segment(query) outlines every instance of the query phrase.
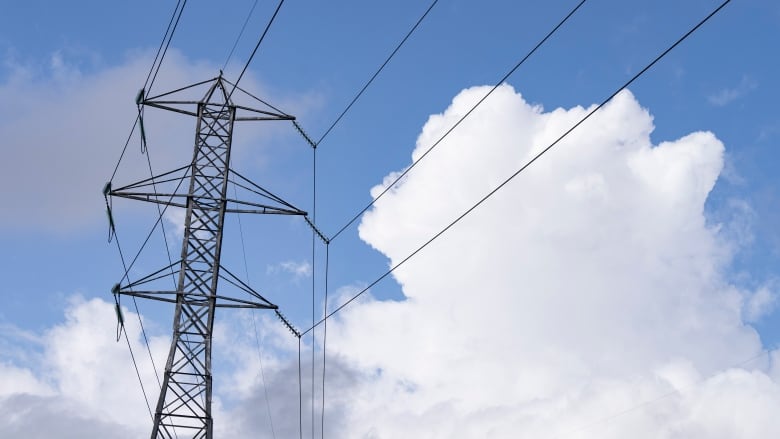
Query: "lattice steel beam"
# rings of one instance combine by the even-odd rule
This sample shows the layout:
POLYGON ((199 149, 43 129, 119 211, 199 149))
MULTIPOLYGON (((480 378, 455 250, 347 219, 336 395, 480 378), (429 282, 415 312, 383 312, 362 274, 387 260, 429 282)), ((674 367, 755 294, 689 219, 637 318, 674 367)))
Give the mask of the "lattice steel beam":
POLYGON ((172 340, 165 367, 161 391, 155 409, 151 439, 213 438, 212 400, 212 335, 216 307, 277 308, 220 265, 225 215, 229 212, 241 212, 303 215, 307 214, 229 169, 234 123, 238 120, 294 120, 292 116, 276 111, 254 109, 233 103, 228 91, 231 85, 220 73, 219 77, 152 98, 142 100, 142 104, 197 117, 193 158, 189 165, 109 192, 111 196, 133 199, 186 208, 185 221, 180 260, 134 282, 115 287, 115 293, 175 303, 172 340), (232 182, 264 198, 262 203, 227 198, 227 189, 232 182), (176 291, 142 289, 173 272, 178 272, 176 291), (185 180, 189 183, 187 193, 178 193, 176 189, 166 192, 143 192, 159 183, 172 183, 185 180), (172 99, 175 94, 202 85, 209 85, 205 95, 200 101, 172 99), (220 278, 248 294, 248 299, 233 298, 218 294, 220 278), (250 115, 238 116, 239 110, 250 115), (194 105, 196 110, 187 109, 194 105))

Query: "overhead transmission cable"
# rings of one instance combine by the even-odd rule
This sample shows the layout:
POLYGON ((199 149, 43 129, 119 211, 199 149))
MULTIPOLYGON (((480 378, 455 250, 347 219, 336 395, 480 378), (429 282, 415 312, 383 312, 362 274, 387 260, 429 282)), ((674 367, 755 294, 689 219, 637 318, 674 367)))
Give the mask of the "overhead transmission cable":
MULTIPOLYGON (((138 378, 143 397, 151 418, 153 419, 153 416, 147 394, 135 357, 127 332, 124 328, 124 325, 121 308, 121 304, 117 295, 114 295, 118 323, 117 336, 117 342, 122 334, 124 335, 129 351, 134 369, 138 378)), ((120 247, 118 243, 118 237, 114 235, 114 239, 117 241, 117 245, 123 266, 126 266, 124 258, 120 247)), ((141 322, 141 329, 145 340, 147 339, 141 322)), ((154 370, 159 385, 159 378, 157 375, 157 369, 154 370)), ((136 307, 136 311, 138 315, 137 303, 134 302, 136 307)), ((141 321, 139 315, 139 323, 141 321)), ((147 348, 148 346, 148 339, 147 341, 147 348)))
MULTIPOLYGON (((179 0, 176 5, 154 59, 146 78, 142 90, 142 94, 153 86, 169 46, 179 22, 185 6, 188 0, 179 0)), ((119 167, 135 130, 139 122, 142 122, 142 112, 140 108, 138 114, 132 127, 111 177, 109 183, 113 182, 119 167)), ((147 162, 150 172, 153 174, 151 160, 146 150, 147 162)), ((128 271, 133 265, 131 262, 130 267, 125 267, 125 271, 123 278, 127 277, 128 271)), ((171 259, 167 243, 166 237, 166 248, 169 260, 171 259)), ((140 250, 142 250, 146 242, 148 242, 150 236, 149 235, 140 250)), ((152 185, 155 186, 154 176, 152 175, 152 185)), ((158 207, 158 212, 161 218, 164 211, 160 212, 158 207)), ((145 139, 141 140, 145 145, 145 139)), ((142 150, 146 149, 144 144, 142 150)), ((163 224, 163 235, 165 236, 163 224)), ((134 261, 138 256, 137 254, 134 261)))
MULTIPOLYGON (((293 121, 294 126, 314 150, 313 179, 314 179, 313 190, 314 205, 312 219, 308 222, 312 228, 312 262, 314 265, 315 255, 315 244, 317 235, 326 243, 326 271, 325 275, 327 284, 327 258, 329 241, 316 227, 316 148, 342 119, 373 82, 428 15, 439 0, 434 0, 415 23, 380 66, 356 94, 340 114, 316 142, 311 139, 297 122, 293 121)), ((321 416, 321 434, 324 438, 325 384, 326 348, 325 339, 327 333, 325 328, 323 343, 322 393, 321 416)), ((314 338, 312 338, 312 399, 311 403, 312 437, 314 437, 314 365, 315 361, 314 338)), ((312 274, 312 325, 315 325, 315 278, 312 274)), ((322 315, 327 314, 327 285, 325 285, 325 307, 322 315)))
MULTIPOLYGON (((178 0, 168 24, 167 28, 146 78, 144 84, 144 89, 151 88, 149 82, 154 70, 156 65, 159 72, 159 66, 162 62, 173 34, 178 23, 187 0, 182 4, 182 0, 178 0), (161 50, 165 47, 165 51, 161 50), (162 58, 160 56, 162 52, 162 58)), ((139 114, 132 125, 131 129, 116 165, 109 181, 113 181, 131 140, 140 118, 139 114)), ((151 80, 152 84, 156 78, 156 72, 151 80)))
POLYGON ((633 83, 675 48, 707 22, 728 4, 732 0, 726 0, 716 8, 656 57, 637 73, 591 110, 551 143, 479 200, 415 250, 393 266, 363 289, 332 311, 310 328, 302 332, 303 336, 343 309, 371 288, 404 264, 459 222, 510 182, 570 134, 613 99, 614 97, 633 83))
POLYGON ((299 399, 299 438, 301 439, 303 438, 302 433, 302 427, 303 423, 302 418, 302 382, 301 359, 301 338, 299 335, 298 340, 298 377, 299 399))
MULTIPOLYGON (((268 394, 262 359, 262 354, 256 320, 254 313, 251 313, 260 370, 261 379, 262 383, 272 437, 276 437, 269 397, 268 394)), ((252 5, 228 55, 223 65, 223 70, 226 68, 254 12, 259 0, 255 0, 252 5)), ((241 244, 244 266, 247 284, 251 284, 246 253, 241 215, 239 213, 238 220, 241 244)), ((237 198, 235 183, 233 187, 236 198, 237 198)), ((273 107, 256 97, 260 101, 273 108, 273 107)), ((234 85, 234 91, 237 86, 241 90, 237 85, 238 81, 234 85)), ((265 30, 270 27, 270 22, 265 30)), ((261 39, 265 36, 265 31, 261 39)), ((251 61, 251 57, 247 64, 251 61)))
POLYGON ((147 76, 143 87, 148 93, 155 82, 164 58, 167 53, 169 46, 179 22, 185 6, 186 6, 187 0, 178 0, 162 41, 156 53, 152 68, 147 76), (152 70, 154 70, 154 76, 152 76, 150 81, 152 70), (155 62, 157 64, 156 71, 154 68, 155 62))
POLYGON ((542 46, 547 40, 553 36, 559 28, 563 26, 569 19, 587 0, 582 0, 550 31, 518 62, 466 113, 428 148, 423 154, 408 167, 401 172, 383 191, 349 220, 332 236, 331 240, 335 239, 358 219, 407 174, 434 149, 453 131, 468 117, 502 84, 542 46))
POLYGON ((233 45, 223 65, 223 70, 225 70, 238 44, 255 9, 258 3, 258 0, 255 0, 247 15, 247 16, 233 45))
MULTIPOLYGON (((176 5, 169 21, 164 35, 158 48, 151 66, 144 83, 144 89, 151 88, 156 78, 184 9, 188 0, 179 0, 176 5)), ((159 374, 151 352, 149 341, 142 321, 136 299, 133 296, 133 302, 141 331, 158 385, 161 387, 159 374)), ((109 185, 114 179, 131 140, 134 132, 139 123, 142 123, 142 112, 139 110, 116 165, 109 181, 109 185)), ((138 377, 144 399, 153 420, 153 416, 149 402, 132 348, 126 331, 123 331, 131 357, 134 368, 138 377)), ((123 278, 127 277, 129 269, 126 264, 119 240, 115 230, 108 200, 106 200, 112 232, 125 270, 123 278)), ((118 319, 121 315, 119 299, 115 297, 118 319)), ((151 160, 146 150, 148 167, 152 173, 151 160)), ((166 239, 166 249, 170 260, 170 254, 166 239)), ((144 144, 142 151, 146 149, 144 144)))
MULTIPOLYGON (((311 274, 311 310, 312 326, 316 321, 315 313, 316 305, 315 301, 316 281, 316 247, 317 235, 314 229, 312 229, 311 236, 311 274)), ((314 333, 312 333, 311 360, 311 435, 312 439, 315 437, 315 403, 315 358, 315 340, 314 333)), ((312 148, 312 223, 316 224, 317 191, 316 193, 317 183, 316 176, 317 152, 317 148, 312 148)), ((323 348, 323 357, 326 351, 323 348)))
MULTIPOLYGON (((150 92, 156 80, 161 67, 162 63, 169 48, 187 2, 187 0, 179 0, 166 29, 163 40, 158 48, 153 65, 145 81, 139 97, 142 97, 150 92), (150 75, 154 69, 154 76, 150 75), (155 61, 157 65, 155 70, 154 66, 155 61)), ((155 179, 149 151, 146 142, 143 125, 143 117, 144 109, 140 102, 137 102, 139 118, 138 119, 141 125, 141 132, 142 152, 145 153, 150 174, 153 191, 157 192, 155 179)), ((173 269, 173 263, 164 222, 160 222, 161 232, 163 238, 168 260, 171 267, 171 277, 175 289, 176 281, 173 269)), ((158 203, 156 207, 161 218, 164 212, 158 203)), ((150 352, 150 360, 154 363, 150 352)), ((136 298, 132 297, 135 303, 136 298)))
MULTIPOLYGON (((227 98, 228 102, 234 92, 257 52, 259 48, 276 18, 285 0, 280 0, 274 12, 261 35, 258 40, 253 50, 236 80, 230 93, 228 94, 227 98)), ((227 100, 225 104, 227 104, 227 100)))
MULTIPOLYGON (((254 312, 250 312, 253 326, 258 357, 261 378, 267 410, 271 432, 274 439, 276 438, 272 415, 265 377, 260 343, 258 331, 254 312)), ((251 286, 251 281, 248 266, 243 229, 241 218, 241 214, 237 214, 243 260, 246 280, 246 284, 251 286)), ((238 200, 236 185, 233 185, 234 195, 238 200)))
POLYGON ((433 8, 438 2, 438 0, 434 0, 416 22, 381 65, 366 83, 362 87, 336 119, 332 123, 329 127, 321 136, 317 142, 313 142, 315 147, 319 145, 332 130, 336 126, 382 71, 385 67, 415 31, 433 8))
POLYGON ((135 371, 139 381, 142 392, 147 408, 149 414, 152 421, 154 418, 152 411, 146 391, 140 374, 132 348, 126 331, 124 331, 124 337, 125 337, 135 371))
MULTIPOLYGON (((322 135, 317 142, 312 141, 310 137, 305 133, 298 123, 293 122, 298 131, 315 150, 324 139, 342 119, 395 55, 428 15, 439 0, 434 0, 416 22, 373 75, 356 94, 347 106, 322 135)), ((323 338, 322 392, 321 419, 321 437, 324 438, 325 410, 326 349, 327 333, 327 319, 329 315, 327 310, 328 288, 328 271, 329 245, 331 240, 335 238, 370 207, 370 205, 365 208, 331 238, 326 239, 320 234, 326 245, 325 295, 322 323, 324 323, 323 338)), ((582 0, 568 15, 513 68, 477 105, 488 96, 529 57, 581 6, 587 0, 582 0)), ((312 329, 320 324, 312 321, 312 329)), ((312 438, 314 435, 314 429, 312 425, 312 438)), ((312 400, 314 395, 312 390, 312 400)))
MULTIPOLYGON (((323 339, 322 343, 323 347, 322 378, 321 411, 322 409, 321 418, 321 438, 324 439, 325 423, 325 391, 326 365, 327 321, 323 321, 323 339)), ((329 290, 328 286, 329 260, 329 243, 326 243, 325 252, 326 252, 325 259, 324 299, 323 316, 327 316, 328 310, 328 294, 329 290)))

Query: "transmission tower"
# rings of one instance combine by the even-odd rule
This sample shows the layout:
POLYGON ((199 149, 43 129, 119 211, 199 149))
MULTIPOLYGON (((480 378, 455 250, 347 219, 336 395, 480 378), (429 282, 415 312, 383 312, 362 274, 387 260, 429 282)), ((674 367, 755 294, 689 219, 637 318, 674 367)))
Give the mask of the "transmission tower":
POLYGON ((216 307, 234 308, 277 309, 274 305, 221 265, 222 240, 226 213, 307 215, 302 211, 230 169, 231 147, 234 123, 238 121, 294 120, 293 116, 280 111, 226 80, 221 73, 218 77, 153 97, 145 98, 143 89, 138 100, 139 105, 172 111, 196 118, 194 153, 190 163, 180 168, 115 189, 107 188, 108 195, 186 209, 180 260, 135 281, 115 286, 113 293, 174 303, 173 335, 155 411, 151 438, 213 438, 212 401, 212 334, 216 307), (231 184, 254 196, 256 200, 229 199, 228 188, 231 184), (250 98, 263 108, 235 104, 233 94, 237 91, 236 95, 250 98), (175 290, 162 289, 156 286, 171 275, 178 279, 175 290), (226 289, 237 290, 242 297, 227 296, 226 289))

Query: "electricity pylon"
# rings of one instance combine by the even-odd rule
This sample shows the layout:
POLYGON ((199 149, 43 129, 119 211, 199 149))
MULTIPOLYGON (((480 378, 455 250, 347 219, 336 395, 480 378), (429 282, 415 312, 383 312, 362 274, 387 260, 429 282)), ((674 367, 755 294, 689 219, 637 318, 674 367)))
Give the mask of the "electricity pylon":
MULTIPOLYGON (((245 178, 230 168, 231 147, 234 123, 238 121, 277 120, 294 120, 293 116, 283 113, 224 79, 221 73, 218 77, 150 98, 139 95, 138 104, 158 108, 196 117, 196 135, 192 161, 183 167, 107 192, 112 196, 144 201, 186 209, 180 260, 136 281, 114 287, 114 293, 175 303, 172 339, 160 392, 155 411, 151 438, 213 438, 212 402, 212 334, 216 307, 276 309, 278 308, 220 265, 225 213, 241 213, 307 215, 300 210, 245 178), (259 198, 258 202, 229 198, 228 187, 232 183, 259 198), (232 95, 236 90, 262 104, 263 110, 235 104, 232 95), (171 275, 178 277, 176 291, 154 288, 155 283, 171 275), (236 288, 245 294, 245 298, 227 296, 222 292, 225 287, 236 288), (207 89, 200 101, 184 97, 199 89, 207 89), (189 183, 187 192, 178 191, 184 182, 189 183), (179 183, 172 191, 162 188, 179 183)), ((141 132, 144 137, 143 122, 141 118, 141 132)))

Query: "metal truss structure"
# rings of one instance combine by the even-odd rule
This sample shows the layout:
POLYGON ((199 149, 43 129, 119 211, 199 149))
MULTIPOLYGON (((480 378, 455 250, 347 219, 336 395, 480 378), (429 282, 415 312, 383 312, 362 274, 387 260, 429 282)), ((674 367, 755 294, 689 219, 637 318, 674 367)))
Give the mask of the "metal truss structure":
POLYGON ((180 260, 135 281, 115 287, 114 293, 174 303, 173 335, 164 373, 161 391, 156 406, 151 438, 213 438, 212 402, 212 334, 216 307, 278 309, 271 303, 220 264, 224 222, 227 213, 248 213, 294 215, 307 214, 245 178, 230 168, 231 147, 234 123, 238 121, 269 120, 294 120, 293 116, 281 112, 223 78, 221 72, 218 77, 151 98, 138 97, 140 105, 168 110, 196 117, 196 135, 192 161, 183 167, 141 181, 108 191, 109 196, 138 200, 186 209, 180 260), (232 94, 236 90, 262 104, 265 110, 234 104, 232 94), (228 198, 228 187, 232 184, 257 197, 255 201, 228 198), (153 287, 159 280, 173 275, 178 278, 176 290, 172 291, 153 287), (185 99, 180 97, 204 89, 206 94, 199 100, 185 99), (225 287, 236 289, 245 297, 232 297, 222 293, 225 287), (187 192, 179 191, 185 182, 189 184, 187 192))

